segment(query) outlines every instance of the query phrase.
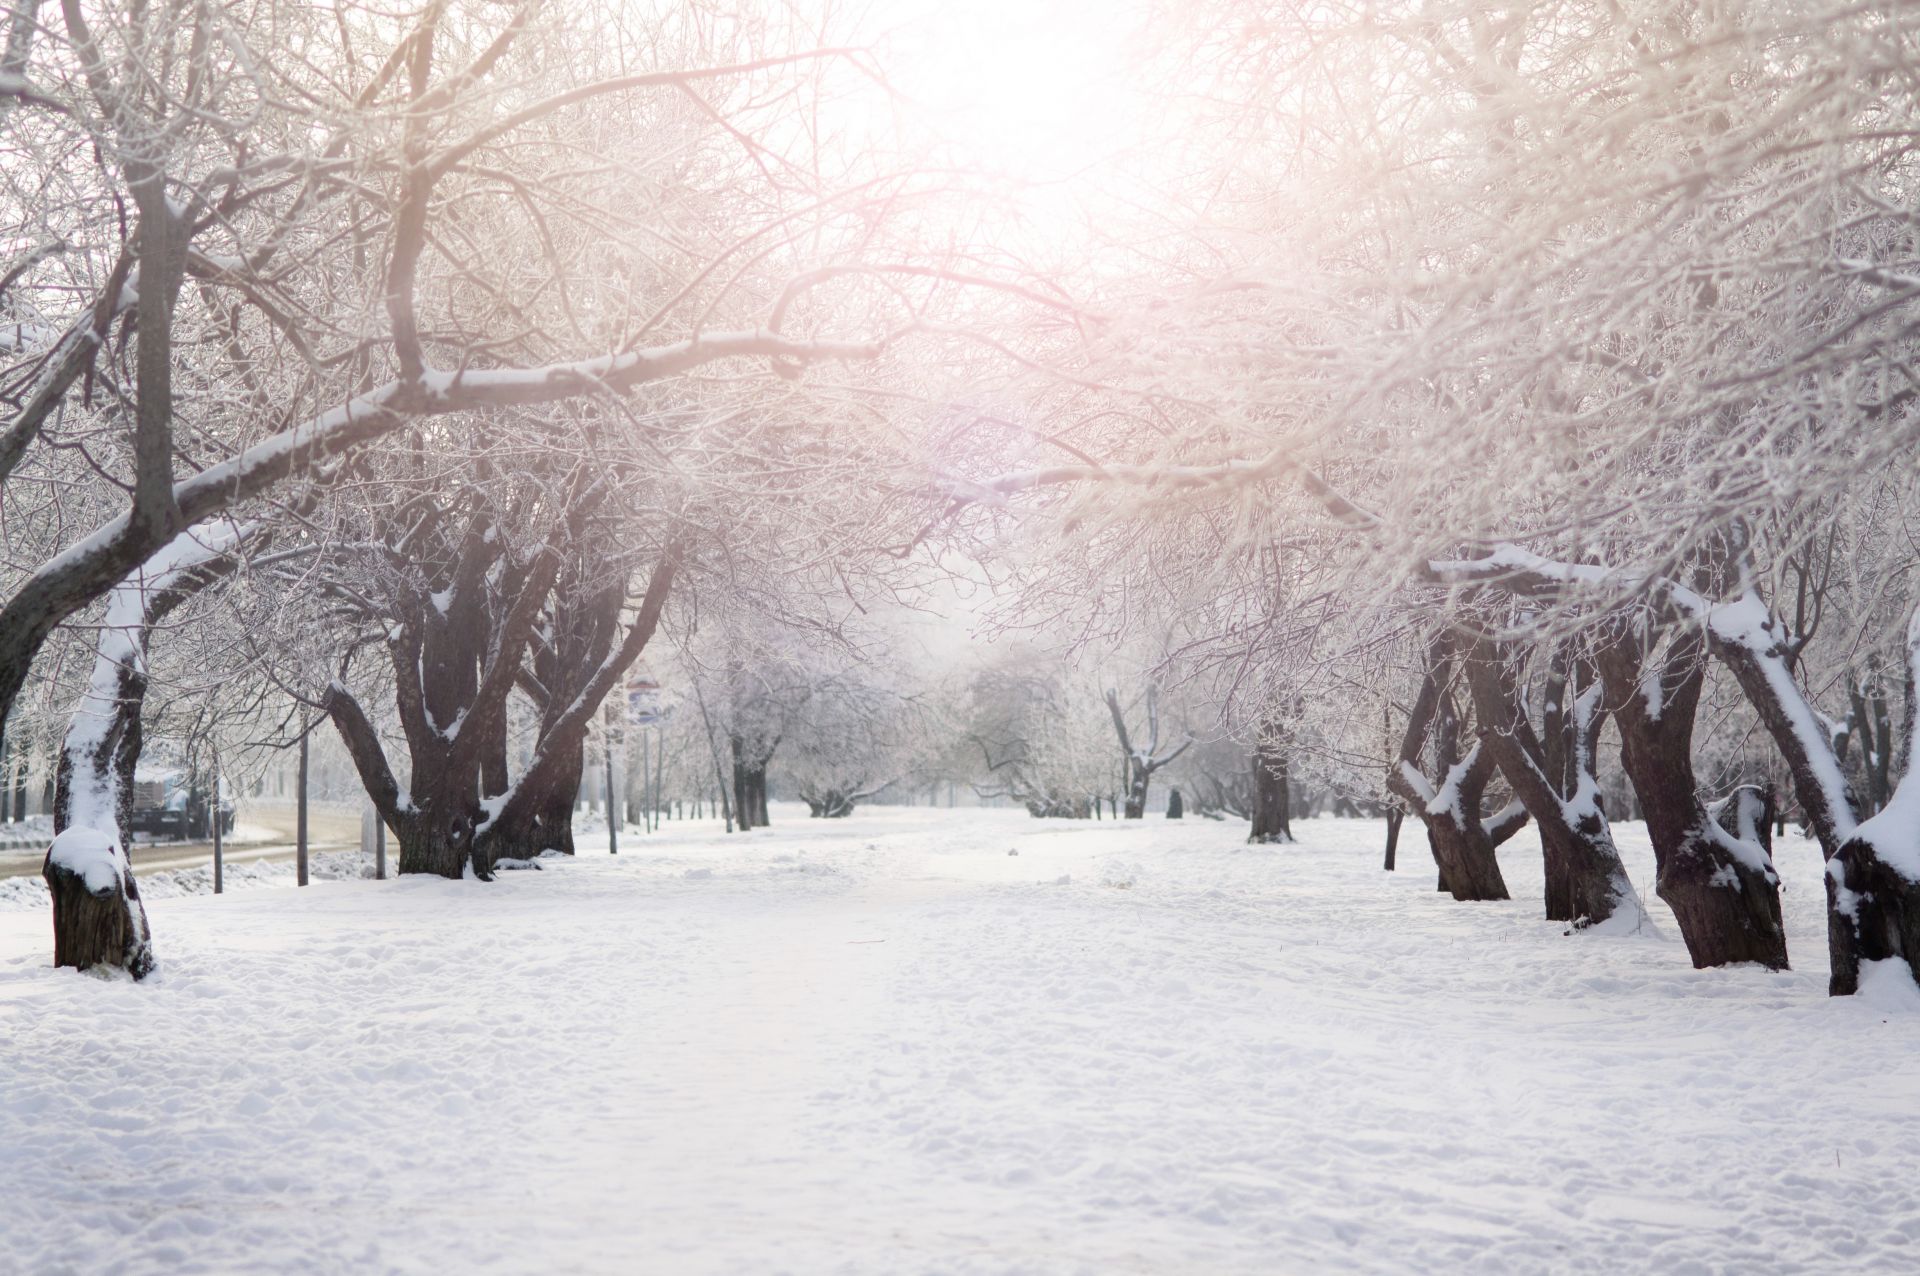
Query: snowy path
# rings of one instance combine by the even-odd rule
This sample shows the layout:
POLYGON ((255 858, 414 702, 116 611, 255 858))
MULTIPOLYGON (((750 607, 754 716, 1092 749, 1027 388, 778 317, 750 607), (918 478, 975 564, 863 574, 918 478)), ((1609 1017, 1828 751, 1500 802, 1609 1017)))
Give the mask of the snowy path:
MULTIPOLYGON (((0 912, 0 1270, 15 1271, 1173 1272, 1904 1271, 1920 1247, 1920 994, 1893 986, 1845 1003, 1825 1000, 1816 854, 1802 844, 1783 850, 1796 972, 1691 971, 1662 907, 1665 937, 1570 937, 1536 917, 1538 850, 1520 841, 1501 854, 1516 904, 1460 906, 1434 894, 1417 835, 1399 875, 1377 872, 1378 825, 1308 821, 1301 847, 1245 850, 1229 824, 1043 824, 1009 812, 876 811, 740 837, 666 838, 495 883, 349 882, 154 901, 163 972, 145 988, 48 971, 43 913, 0 912)), ((1650 882, 1644 846, 1629 829, 1630 868, 1650 882)))

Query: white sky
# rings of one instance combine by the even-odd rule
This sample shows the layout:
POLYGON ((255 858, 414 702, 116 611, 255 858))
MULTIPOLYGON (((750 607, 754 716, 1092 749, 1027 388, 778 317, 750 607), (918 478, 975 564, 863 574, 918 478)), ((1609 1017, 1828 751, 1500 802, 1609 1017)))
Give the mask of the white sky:
POLYGON ((1056 180, 1129 146, 1138 133, 1140 107, 1128 69, 1127 41, 1138 18, 1137 4, 1060 0, 880 0, 871 11, 871 34, 898 89, 986 172, 1033 181, 1056 180))

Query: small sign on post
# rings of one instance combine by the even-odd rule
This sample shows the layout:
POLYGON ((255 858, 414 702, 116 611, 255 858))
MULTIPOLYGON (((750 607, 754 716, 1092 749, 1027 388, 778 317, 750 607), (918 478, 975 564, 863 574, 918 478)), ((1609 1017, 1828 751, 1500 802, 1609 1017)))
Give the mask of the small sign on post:
POLYGON ((643 674, 635 674, 626 684, 628 725, 644 727, 655 725, 664 721, 669 714, 663 709, 660 684, 643 674))

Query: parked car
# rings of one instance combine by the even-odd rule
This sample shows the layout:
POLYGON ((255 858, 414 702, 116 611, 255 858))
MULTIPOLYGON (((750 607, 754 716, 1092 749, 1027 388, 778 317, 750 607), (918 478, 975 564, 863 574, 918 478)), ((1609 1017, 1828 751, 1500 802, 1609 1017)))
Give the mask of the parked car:
POLYGON ((211 837, 216 810, 222 835, 232 834, 236 809, 228 787, 222 782, 217 805, 202 784, 194 783, 187 773, 179 771, 149 771, 144 768, 136 773, 129 833, 135 837, 143 836, 156 841, 204 841, 211 837))

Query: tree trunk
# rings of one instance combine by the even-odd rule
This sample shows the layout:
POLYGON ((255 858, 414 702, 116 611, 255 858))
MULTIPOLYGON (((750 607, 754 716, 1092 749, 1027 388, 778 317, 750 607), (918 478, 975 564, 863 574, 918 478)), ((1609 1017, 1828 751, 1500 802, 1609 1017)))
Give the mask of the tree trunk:
MULTIPOLYGON (((477 798, 478 766, 438 770, 425 764, 419 751, 415 754, 412 791, 406 795, 404 806, 376 732, 356 699, 337 682, 329 688, 325 706, 356 765, 370 800, 394 833, 397 850, 396 868, 400 875, 429 874, 455 879, 463 877, 474 848, 474 826, 480 812, 477 798)), ((473 870, 486 878, 500 845, 490 838, 473 870)))
POLYGON ((150 927, 123 848, 101 830, 79 825, 56 836, 43 863, 43 876, 52 898, 55 966, 85 969, 100 967, 126 970, 136 980, 145 978, 154 968, 150 927))
POLYGON ((104 966, 128 970, 137 980, 154 969, 150 929, 125 847, 132 806, 134 773, 143 745, 142 715, 148 684, 146 655, 152 628, 194 592, 222 574, 216 564, 236 546, 244 533, 236 525, 200 527, 169 540, 141 569, 111 590, 88 687, 73 715, 56 763, 52 809, 56 835, 43 863, 43 876, 52 895, 56 966, 104 966))
POLYGON ((1592 751, 1600 725, 1601 689, 1597 678, 1577 683, 1550 703, 1549 726, 1560 738, 1550 750, 1535 733, 1522 707, 1506 655, 1491 639, 1474 637, 1465 664, 1476 713, 1482 725, 1482 743, 1539 828, 1548 869, 1545 909, 1548 919, 1593 926, 1625 913, 1638 924, 1645 921, 1644 910, 1628 879, 1597 796, 1598 790, 1592 771, 1592 751))
POLYGON ((1571 922, 1579 928, 1607 921, 1620 911, 1631 889, 1603 816, 1593 807, 1576 820, 1538 819, 1545 858, 1553 873, 1548 879, 1544 914, 1548 920, 1571 922))
POLYGON ((743 831, 758 827, 767 827, 769 823, 766 802, 766 761, 755 762, 743 756, 743 742, 736 737, 733 743, 734 753, 734 774, 733 778, 735 817, 739 828, 743 831))
POLYGON ((396 831, 398 847, 398 873, 403 874, 430 874, 452 879, 463 878, 468 863, 472 839, 471 829, 464 820, 452 819, 413 819, 401 821, 396 831))
POLYGON ((477 839, 476 858, 488 867, 505 858, 532 859, 550 850, 567 855, 576 855, 572 821, 584 773, 585 748, 583 739, 571 747, 571 760, 560 763, 556 779, 542 794, 532 794, 523 806, 524 816, 491 824, 477 839))
MULTIPOLYGON (((1920 983, 1920 884, 1892 864, 1887 851, 1894 851, 1909 863, 1920 850, 1920 829, 1909 823, 1898 826, 1883 826, 1879 817, 1862 824, 1831 859, 1826 873, 1833 964, 1829 990, 1832 995, 1850 995, 1858 991, 1862 962, 1900 959, 1916 983, 1920 983)), ((1897 791, 1889 811, 1900 803, 1897 791)), ((1903 789, 1913 781, 1902 780, 1903 789)))
POLYGON ((1704 682, 1705 640, 1696 629, 1674 634, 1657 669, 1648 669, 1631 634, 1605 645, 1600 654, 1622 742, 1622 762, 1642 810, 1657 863, 1657 894, 1670 905, 1696 969, 1749 961, 1777 970, 1789 966, 1776 876, 1763 831, 1768 813, 1736 793, 1733 832, 1713 819, 1700 798, 1690 754, 1698 697, 1704 682))
POLYGON ((1443 634, 1431 644, 1422 683, 1410 713, 1397 765, 1388 772, 1387 785, 1422 820, 1437 871, 1436 890, 1449 893, 1458 901, 1505 900, 1510 898, 1495 849, 1527 822, 1524 811, 1508 807, 1489 822, 1480 815, 1485 788, 1494 768, 1493 756, 1478 742, 1460 754, 1461 717, 1451 687, 1456 674, 1452 639, 1443 634), (1433 755, 1441 777, 1437 788, 1420 768, 1431 732, 1433 755))
POLYGON ((1397 846, 1401 827, 1404 817, 1404 808, 1396 805, 1390 807, 1386 815, 1387 829, 1383 869, 1389 872, 1395 871, 1397 846))
MULTIPOLYGON (((1828 906, 1831 996, 1856 993, 1860 963, 1867 948, 1880 952, 1902 929, 1897 918, 1874 918, 1875 937, 1863 932, 1857 906, 1863 894, 1885 875, 1875 869, 1872 839, 1861 840, 1857 798, 1826 733, 1800 690, 1760 595, 1750 589, 1737 603, 1761 619, 1746 626, 1730 623, 1706 627, 1710 648, 1733 675, 1775 743, 1785 763, 1802 816, 1819 841, 1827 861, 1825 883, 1828 906), (1839 861, 1840 852, 1852 847, 1847 861, 1839 861)), ((1908 630, 1908 664, 1911 669, 1920 648, 1920 611, 1908 630)), ((1912 770, 1899 783, 1904 790, 1912 770)))
POLYGON ((1143 818, 1147 802, 1151 771, 1140 759, 1136 758, 1129 761, 1128 774, 1128 786, 1124 810, 1124 818, 1131 820, 1143 818))
POLYGON ((730 736, 730 748, 732 759, 732 774, 731 781, 734 816, 737 828, 745 832, 754 827, 754 814, 750 794, 749 772, 745 759, 744 741, 738 735, 730 736))
MULTIPOLYGON (((1882 811, 1851 829, 1829 860, 1826 883, 1829 906, 1830 994, 1847 995, 1858 992, 1862 962, 1901 960, 1913 980, 1920 984, 1920 869, 1920 821, 1913 813, 1920 804, 1920 751, 1911 744, 1920 729, 1920 707, 1909 697, 1904 772, 1882 811)), ((1916 610, 1907 631, 1905 661, 1909 683, 1920 678, 1920 610, 1916 610)), ((1883 733, 1881 746, 1891 754, 1890 742, 1883 733)))
POLYGON ((570 760, 563 760, 560 766, 560 780, 539 805, 533 817, 535 854, 552 849, 568 856, 577 854, 572 821, 584 772, 584 744, 571 752, 570 760))
POLYGON ((1251 761, 1253 788, 1253 812, 1248 842, 1252 844, 1293 843, 1290 825, 1290 783, 1287 757, 1278 732, 1264 725, 1257 738, 1251 761))
POLYGON ((854 811, 858 798, 857 790, 830 788, 824 791, 802 796, 802 800, 808 805, 810 818, 846 818, 854 811))
POLYGON ((1438 869, 1438 889, 1449 892, 1458 901, 1506 900, 1510 898, 1496 855, 1496 844, 1486 826, 1477 818, 1462 818, 1451 812, 1438 812, 1430 815, 1425 824, 1431 851, 1438 869))
POLYGON ((107 652, 114 631, 105 631, 92 685, 74 716, 57 762, 53 814, 56 834, 43 861, 42 875, 52 897, 55 967, 122 969, 141 980, 155 968, 151 931, 124 846, 124 834, 131 808, 133 775, 142 746, 141 710, 147 685, 144 654, 145 633, 129 637, 122 650, 107 652))

